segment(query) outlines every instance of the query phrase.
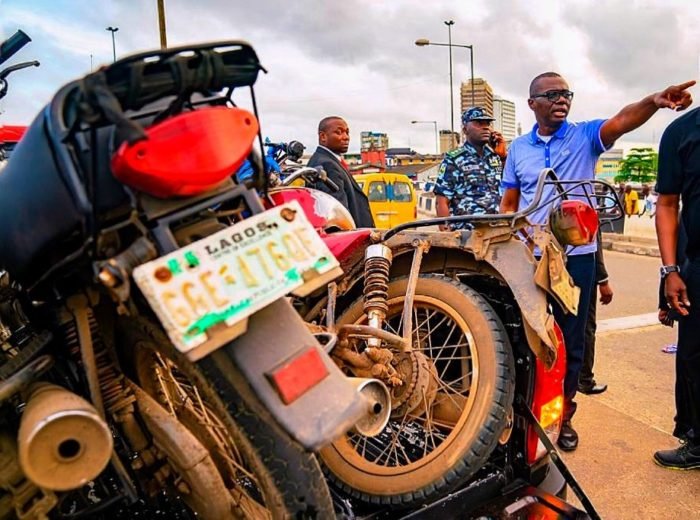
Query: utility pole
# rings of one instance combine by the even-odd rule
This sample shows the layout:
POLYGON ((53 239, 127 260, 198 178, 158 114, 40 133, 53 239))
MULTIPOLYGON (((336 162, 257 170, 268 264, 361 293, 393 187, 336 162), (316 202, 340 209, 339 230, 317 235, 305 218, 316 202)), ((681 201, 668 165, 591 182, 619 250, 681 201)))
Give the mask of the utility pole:
POLYGON ((448 36, 449 58, 449 65, 450 87, 450 111, 451 109, 450 123, 451 133, 452 131, 451 139, 455 138, 454 137, 454 106, 453 83, 453 77, 452 54, 451 27, 455 23, 453 20, 445 21, 444 20, 444 24, 448 26, 448 36))
POLYGON ((113 57, 113 62, 116 62, 116 55, 115 38, 115 34, 119 29, 118 27, 114 27, 110 26, 106 28, 106 30, 111 32, 112 37, 113 57))
POLYGON ((161 49, 167 48, 166 23, 164 0, 157 0, 158 15, 160 42, 161 49))

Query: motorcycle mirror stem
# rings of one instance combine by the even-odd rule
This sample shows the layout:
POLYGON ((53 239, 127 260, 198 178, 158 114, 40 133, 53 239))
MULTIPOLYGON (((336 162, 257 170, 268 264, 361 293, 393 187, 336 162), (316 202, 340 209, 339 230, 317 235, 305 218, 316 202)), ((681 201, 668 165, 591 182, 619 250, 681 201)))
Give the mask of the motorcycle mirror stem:
POLYGON ((35 60, 33 61, 20 63, 3 69, 0 73, 0 80, 4 80, 10 73, 29 67, 35 66, 36 67, 40 66, 40 62, 35 60))
POLYGON ((20 30, 18 30, 15 34, 0 44, 0 65, 8 60, 22 48, 32 40, 27 34, 20 30))

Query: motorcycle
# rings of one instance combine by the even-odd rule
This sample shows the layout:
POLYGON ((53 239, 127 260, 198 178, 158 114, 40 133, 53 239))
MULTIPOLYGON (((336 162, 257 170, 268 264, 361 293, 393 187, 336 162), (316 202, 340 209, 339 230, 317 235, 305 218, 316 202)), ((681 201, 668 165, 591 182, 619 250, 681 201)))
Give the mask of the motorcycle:
POLYGON ((290 291, 303 298, 339 274, 338 263, 294 202, 264 211, 255 189, 265 192, 263 168, 253 142, 263 145, 256 114, 235 107, 232 94, 247 87, 255 106, 253 85, 262 67, 253 48, 245 42, 229 41, 135 54, 63 87, 31 124, 0 177, 0 241, 4 244, 0 259, 0 411, 0 517, 41 518, 111 517, 164 514, 182 518, 328 518, 334 508, 314 451, 356 427, 362 432, 362 421, 383 414, 373 394, 382 390, 380 382, 349 380, 323 351, 337 341, 333 334, 312 335, 285 297, 290 291), (229 177, 247 158, 256 171, 248 184, 235 184, 229 177))
MULTIPOLYGON (((9 158, 12 151, 26 130, 26 127, 15 125, 0 125, 0 169, 9 158)), ((0 45, 0 65, 6 62, 22 48, 31 41, 28 35, 19 29, 13 36, 0 45)), ((41 64, 37 61, 30 61, 17 64, 6 68, 0 71, 0 99, 4 98, 7 94, 9 86, 7 78, 10 74, 19 70, 29 67, 37 67, 41 64)))
MULTIPOLYGON (((345 276, 294 304, 309 325, 337 333, 339 340, 328 352, 348 376, 380 378, 391 390, 391 419, 379 434, 369 437, 353 431, 319 453, 332 485, 361 504, 380 504, 395 508, 416 508, 434 501, 476 479, 478 474, 494 480, 493 467, 502 468, 493 482, 510 482, 516 472, 524 481, 541 482, 547 452, 533 425, 527 426, 530 412, 543 427, 550 443, 556 442, 561 424, 565 351, 562 337, 548 306, 553 299, 569 312, 577 313, 578 292, 565 269, 565 246, 592 242, 598 224, 595 197, 610 199, 616 211, 602 214, 602 219, 619 218, 623 212, 612 187, 600 180, 574 183, 558 180, 552 170, 542 171, 532 205, 514 214, 466 216, 434 219, 402 225, 387 231, 357 229, 333 197, 305 188, 272 189, 268 199, 272 205, 298 200, 342 267, 345 276), (526 217, 541 207, 561 199, 548 226, 531 226, 526 217), (423 232, 409 229, 455 222, 471 222, 473 231, 423 232), (521 465, 517 472, 513 467, 512 459, 521 465)), ((299 177, 313 175, 308 168, 300 171, 299 177)))

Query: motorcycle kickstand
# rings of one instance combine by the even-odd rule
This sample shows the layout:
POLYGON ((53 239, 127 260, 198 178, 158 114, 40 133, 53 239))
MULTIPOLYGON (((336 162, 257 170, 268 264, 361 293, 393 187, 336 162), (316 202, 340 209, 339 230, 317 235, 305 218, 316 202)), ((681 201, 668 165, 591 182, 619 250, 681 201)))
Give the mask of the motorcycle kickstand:
POLYGON ((526 404, 522 396, 518 396, 515 401, 519 413, 532 425, 536 432, 539 439, 545 447, 549 456, 583 506, 586 512, 592 520, 601 520, 601 518, 590 500, 572 473, 568 468, 561 457, 559 452, 549 438, 529 407, 526 404))

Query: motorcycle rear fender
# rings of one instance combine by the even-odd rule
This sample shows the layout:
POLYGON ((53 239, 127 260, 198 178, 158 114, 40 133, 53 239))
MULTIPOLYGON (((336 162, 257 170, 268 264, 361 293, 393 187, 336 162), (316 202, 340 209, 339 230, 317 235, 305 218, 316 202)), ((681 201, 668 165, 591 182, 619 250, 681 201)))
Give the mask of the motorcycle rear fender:
POLYGON ((528 344, 535 354, 548 367, 552 367, 556 358, 556 346, 554 340, 554 320, 549 313, 546 292, 535 284, 536 260, 526 245, 508 230, 504 233, 497 233, 485 240, 486 235, 477 236, 478 229, 474 231, 435 232, 403 231, 393 236, 384 243, 394 251, 394 260, 392 271, 410 269, 412 254, 401 254, 412 251, 416 241, 428 241, 431 245, 429 252, 425 254, 421 267, 421 272, 435 272, 455 269, 481 273, 499 278, 505 282, 512 292, 522 314, 528 344))
POLYGON ((290 303, 282 298, 249 317, 247 332, 213 353, 202 361, 206 364, 214 364, 219 372, 242 395, 259 400, 262 405, 285 430, 306 449, 317 450, 346 433, 367 411, 366 404, 349 380, 333 362, 316 340, 290 303), (310 355, 319 359, 327 373, 319 382, 290 401, 275 384, 274 375, 303 354, 309 355, 309 350, 316 351, 310 355))

